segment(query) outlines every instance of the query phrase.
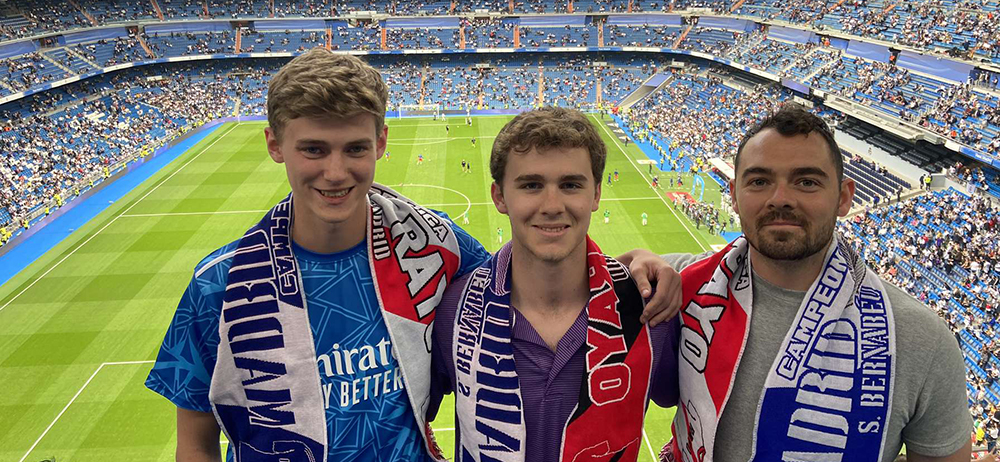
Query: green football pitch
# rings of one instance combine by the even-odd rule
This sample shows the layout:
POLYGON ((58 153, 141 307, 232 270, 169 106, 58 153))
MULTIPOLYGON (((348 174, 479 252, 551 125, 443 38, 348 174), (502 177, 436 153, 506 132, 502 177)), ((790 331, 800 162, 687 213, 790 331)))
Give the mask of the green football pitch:
MULTIPOLYGON (((273 163, 265 152, 262 121, 225 125, 103 212, 0 288, 0 461, 35 462, 55 456, 58 461, 173 461, 175 441, 175 407, 142 385, 195 264, 212 251, 238 237, 289 190, 282 165, 273 163)), ((389 158, 378 161, 376 181, 394 188, 422 204, 448 213, 460 225, 462 213, 469 213, 469 224, 461 225, 493 252, 498 248, 497 227, 510 236, 508 219, 496 211, 489 197, 488 159, 493 137, 510 117, 479 117, 468 127, 462 118, 454 118, 447 133, 444 122, 427 119, 389 119, 389 158), (472 161, 472 173, 462 173, 461 160, 472 161), (421 153, 426 161, 419 165, 415 161, 421 153)), ((639 246, 658 252, 699 252, 724 244, 723 239, 698 229, 670 204, 670 194, 689 190, 651 187, 646 158, 634 145, 623 146, 603 122, 593 119, 609 148, 607 172, 619 171, 619 181, 603 189, 600 210, 594 214, 590 234, 606 253, 616 255, 639 246), (610 224, 603 224, 604 210, 610 210, 610 224), (648 226, 641 226, 641 213, 648 213, 648 226)), ((648 462, 669 438, 673 409, 661 409, 651 404, 646 421, 646 437, 640 459, 648 462)), ((452 400, 447 400, 433 425, 442 448, 450 455, 453 445, 452 400)), ((708 179, 704 201, 720 202, 719 189, 708 179)))

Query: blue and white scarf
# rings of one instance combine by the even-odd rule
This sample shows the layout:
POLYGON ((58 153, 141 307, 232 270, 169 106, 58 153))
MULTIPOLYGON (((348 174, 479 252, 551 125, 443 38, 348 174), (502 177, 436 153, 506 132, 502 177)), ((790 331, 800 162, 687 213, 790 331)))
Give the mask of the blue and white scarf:
MULTIPOLYGON (((861 261, 858 254, 838 237, 827 251, 822 271, 810 287, 770 369, 757 410, 752 461, 823 461, 880 462, 890 418, 895 364, 895 327, 890 302, 880 278, 861 261)), ((674 439, 665 447, 660 458, 670 461, 712 461, 718 423, 731 391, 749 331, 753 302, 748 241, 742 236, 723 250, 682 270, 684 301, 680 348, 680 405, 673 424, 674 439)))
MULTIPOLYGON (((288 195, 243 236, 233 256, 219 325, 220 343, 209 395, 213 410, 239 462, 283 460, 290 462, 327 461, 327 424, 314 341, 312 336, 300 270, 291 248, 292 196, 288 195)), ((373 185, 368 194, 370 204, 367 231, 368 253, 377 294, 417 424, 423 431, 425 447, 432 457, 442 459, 425 417, 429 403, 431 347, 429 340, 436 304, 461 264, 457 237, 445 220, 382 185, 373 185)))

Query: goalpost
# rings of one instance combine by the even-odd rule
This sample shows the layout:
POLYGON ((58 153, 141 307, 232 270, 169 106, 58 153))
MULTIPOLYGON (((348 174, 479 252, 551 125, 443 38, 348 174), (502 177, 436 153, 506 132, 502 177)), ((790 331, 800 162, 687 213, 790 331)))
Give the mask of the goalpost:
POLYGON ((432 104, 399 104, 391 113, 397 118, 418 116, 427 117, 442 118, 444 117, 440 103, 434 103, 432 104))

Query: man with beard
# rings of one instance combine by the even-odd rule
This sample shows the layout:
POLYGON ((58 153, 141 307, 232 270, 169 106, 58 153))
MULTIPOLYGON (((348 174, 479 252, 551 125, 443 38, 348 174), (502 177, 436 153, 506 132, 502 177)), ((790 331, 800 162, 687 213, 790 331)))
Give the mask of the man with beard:
POLYGON ((969 461, 971 422, 967 403, 963 357, 945 322, 915 299, 877 276, 835 232, 836 219, 849 211, 855 190, 855 182, 843 176, 843 158, 831 132, 822 120, 797 105, 787 105, 755 126, 743 139, 735 158, 735 179, 730 182, 733 209, 739 214, 744 234, 719 253, 698 255, 665 255, 666 261, 682 272, 684 298, 679 360, 680 402, 673 426, 674 440, 665 447, 661 458, 674 461, 893 461, 904 443, 910 461, 969 461))

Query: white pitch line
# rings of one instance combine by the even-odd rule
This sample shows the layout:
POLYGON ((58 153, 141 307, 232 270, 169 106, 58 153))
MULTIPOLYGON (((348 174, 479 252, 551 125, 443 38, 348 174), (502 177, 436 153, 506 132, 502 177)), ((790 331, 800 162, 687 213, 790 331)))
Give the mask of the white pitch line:
POLYGON ((139 360, 135 361, 129 361, 107 362, 103 363, 103 365, 131 365, 146 364, 150 364, 155 363, 155 360, 139 360))
MULTIPOLYGON (((621 153, 628 159, 630 163, 647 183, 652 189, 652 183, 642 172, 621 144, 617 137, 611 134, 607 126, 599 120, 598 123, 613 140, 618 147, 621 153)), ((687 231, 701 248, 703 252, 708 250, 697 237, 677 214, 676 212, 661 194, 654 187, 654 191, 661 200, 687 231)), ((592 116, 590 116, 593 120, 597 121, 597 119, 592 116)))
POLYGON ((644 440, 645 440, 647 448, 649 449, 651 457, 654 462, 658 460, 658 458, 651 445, 650 441, 646 432, 645 428, 643 428, 642 432, 644 440))
POLYGON ((147 217, 183 216, 221 215, 230 214, 260 214, 268 212, 270 210, 231 210, 229 211, 194 212, 178 212, 156 213, 134 214, 125 214, 120 216, 120 218, 147 217))
POLYGON ((478 139, 491 139, 496 138, 496 135, 484 135, 480 136, 471 137, 473 136, 451 137, 423 138, 390 138, 387 140, 391 142, 404 141, 446 141, 477 138, 478 139))
MULTIPOLYGON (((128 214, 122 215, 118 218, 168 217, 175 216, 197 216, 210 215, 233 214, 260 214, 268 212, 270 210, 231 210, 229 211, 180 212, 153 213, 141 214, 128 214)), ((430 208, 439 207, 470 206, 481 206, 494 205, 494 202, 467 202, 463 203, 448 203, 420 204, 424 207, 430 208)), ((660 200, 660 197, 643 197, 639 198, 609 198, 600 200, 603 202, 636 201, 653 200, 660 200)))
POLYGON ((130 210, 174 176, 199 157, 217 142, 223 139, 241 123, 238 123, 230 128, 227 132, 208 145, 200 152, 149 191, 120 214, 111 220, 96 232, 79 245, 32 282, 20 292, 0 307, 1 312, 14 301, 46 276, 68 258, 102 232, 119 218, 130 210))
POLYGON ((105 366, 118 365, 124 365, 147 364, 155 361, 146 360, 144 361, 131 361, 109 362, 102 363, 91 375, 87 380, 42 433, 18 462, 23 462, 30 454, 61 417, 66 412, 70 406, 80 395, 96 376, 105 366))

